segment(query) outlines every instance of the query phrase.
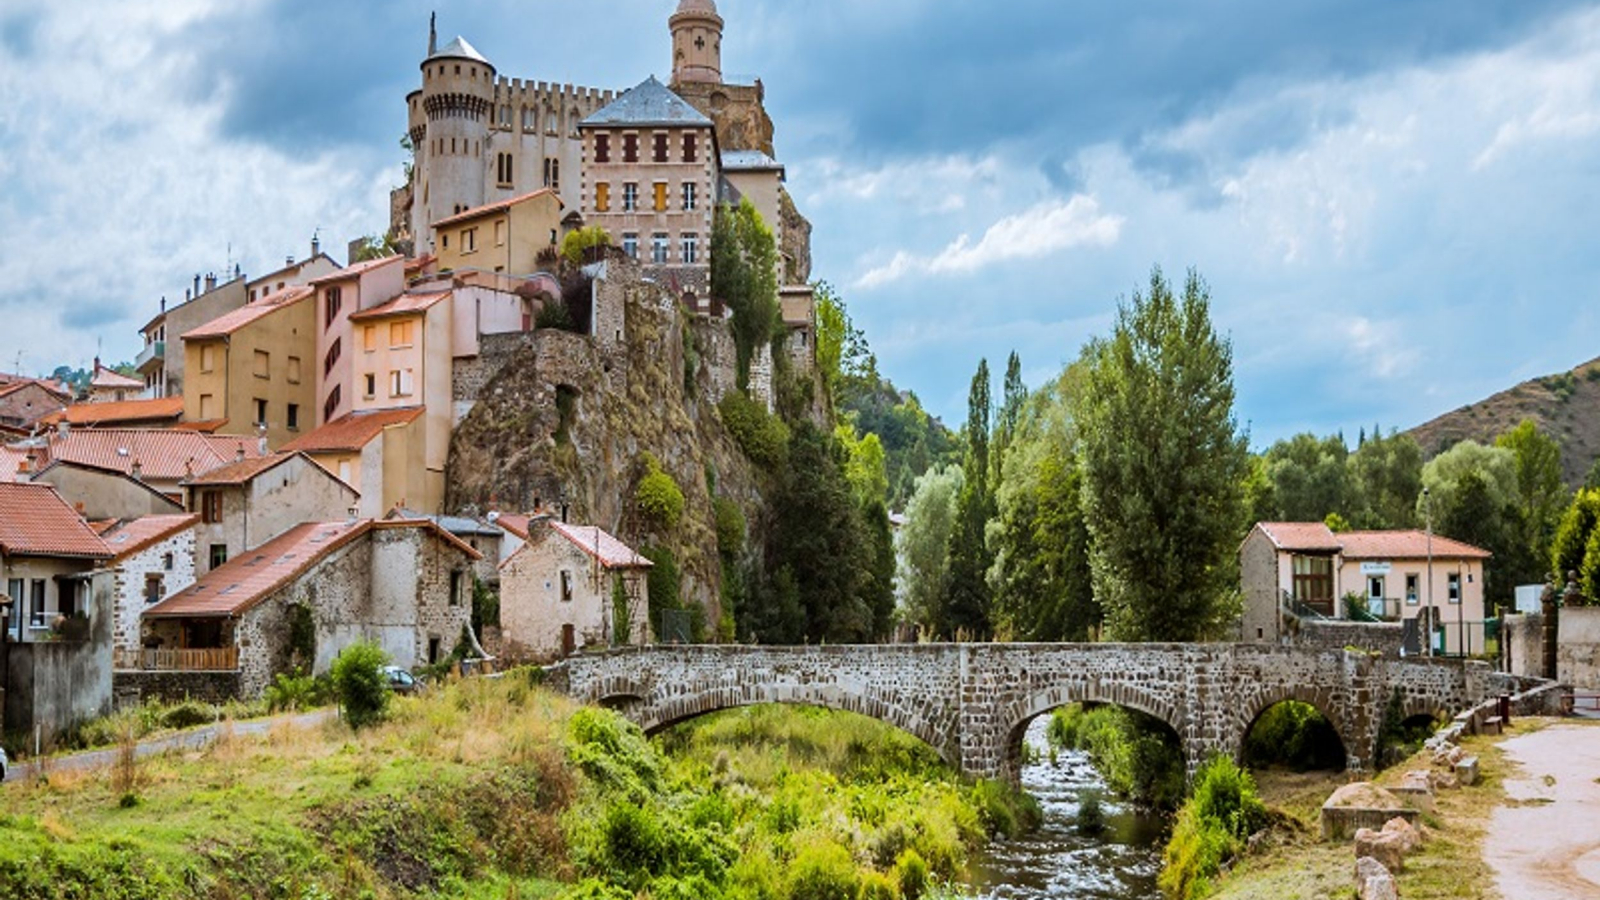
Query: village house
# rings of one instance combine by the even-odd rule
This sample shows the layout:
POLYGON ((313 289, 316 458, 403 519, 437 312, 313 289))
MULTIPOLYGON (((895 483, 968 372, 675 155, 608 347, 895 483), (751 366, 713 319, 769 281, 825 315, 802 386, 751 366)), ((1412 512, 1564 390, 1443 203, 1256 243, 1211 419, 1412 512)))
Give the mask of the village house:
POLYGON ((315 304, 311 287, 296 286, 275 292, 182 334, 187 382, 183 393, 184 419, 218 433, 265 437, 270 446, 278 447, 313 427, 312 415, 317 396, 315 374, 308 369, 315 364, 315 304))
POLYGON ((84 401, 91 404, 130 400, 139 398, 145 387, 144 382, 139 379, 123 375, 101 364, 100 360, 97 356, 94 360, 93 370, 84 401))
POLYGON ((114 619, 112 637, 118 667, 138 667, 134 660, 141 649, 141 616, 145 608, 192 584, 195 579, 195 527, 200 517, 192 514, 148 515, 132 519, 107 522, 99 534, 113 555, 111 559, 114 619))
POLYGON ((183 483, 186 479, 241 460, 256 458, 265 454, 260 441, 174 429, 77 429, 62 423, 55 431, 10 445, 8 471, 15 472, 31 453, 33 470, 42 470, 58 459, 127 475, 180 503, 184 500, 183 483))
POLYGON ((494 589, 498 589, 500 553, 505 534, 504 530, 492 524, 468 516, 436 515, 427 514, 395 506, 383 517, 387 520, 431 521, 439 526, 481 554, 483 558, 474 565, 472 575, 480 582, 494 589))
POLYGON ((571 525, 543 516, 533 518, 525 543, 500 566, 500 622, 503 655, 517 660, 546 661, 570 655, 581 647, 647 643, 649 636, 647 575, 652 563, 615 537, 594 525, 571 525))
MULTIPOLYGON (((134 399, 117 402, 83 403, 72 405, 39 419, 39 425, 54 426, 64 424, 70 427, 117 428, 176 428, 183 419, 183 398, 175 396, 149 399, 134 399)), ((207 432, 208 428, 184 425, 191 430, 207 432)))
POLYGON ((200 517, 195 543, 195 571, 208 572, 305 522, 328 521, 353 515, 359 500, 357 491, 302 453, 280 453, 241 461, 190 478, 184 483, 186 508, 200 517))
POLYGON ((132 475, 118 470, 72 460, 57 459, 37 471, 31 470, 32 462, 25 458, 16 479, 53 485, 64 500, 89 521, 133 519, 151 515, 180 514, 185 510, 179 501, 132 475))
POLYGON ((356 408, 353 395, 355 347, 349 317, 357 311, 382 305, 400 295, 405 290, 405 260, 398 255, 358 263, 338 272, 313 279, 310 283, 316 292, 314 375, 318 400, 315 424, 319 426, 338 419, 356 408))
POLYGON ((356 520, 300 524, 264 545, 200 576, 193 585, 144 610, 146 676, 168 671, 219 672, 232 679, 232 692, 248 699, 259 695, 275 675, 299 668, 314 674, 324 674, 340 651, 359 640, 376 642, 396 665, 408 668, 441 660, 453 651, 470 625, 469 571, 480 554, 431 522, 356 520))
POLYGON ((1287 629, 1292 618, 1407 622, 1427 619, 1429 608, 1443 632, 1442 653, 1483 653, 1484 567, 1492 554, 1478 547, 1418 530, 1334 532, 1322 523, 1261 523, 1254 526, 1239 549, 1245 604, 1240 636, 1242 640, 1278 642, 1287 638, 1287 629), (1354 611, 1346 598, 1352 594, 1357 599, 1354 611))
POLYGON ((420 405, 400 408, 351 412, 284 446, 283 452, 302 452, 359 492, 358 513, 362 518, 377 518, 386 510, 405 505, 409 497, 424 498, 428 494, 422 454, 426 438, 419 423, 423 412, 420 405))
MULTIPOLYGON (((541 187, 535 191, 477 207, 433 223, 434 232, 438 235, 437 254, 439 271, 476 269, 488 272, 527 275, 548 267, 538 264, 539 252, 556 249, 560 240, 563 205, 555 190, 541 187)), ((509 170, 512 156, 502 153, 499 164, 509 170)), ((506 182, 510 180, 510 171, 505 171, 506 182)))
POLYGON ((17 379, 0 382, 0 425, 25 434, 44 418, 67 407, 71 400, 70 395, 51 382, 39 379, 17 379))

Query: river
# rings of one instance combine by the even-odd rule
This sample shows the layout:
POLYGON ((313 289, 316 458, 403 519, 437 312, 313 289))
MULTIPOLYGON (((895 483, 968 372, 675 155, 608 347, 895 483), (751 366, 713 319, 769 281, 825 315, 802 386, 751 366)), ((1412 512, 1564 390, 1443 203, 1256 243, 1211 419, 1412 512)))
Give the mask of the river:
POLYGON ((1045 817, 1039 831, 1017 840, 995 840, 970 863, 971 896, 984 900, 1018 900, 1038 898, 1057 900, 1160 900, 1156 882, 1166 823, 1161 816, 1142 811, 1111 796, 1084 752, 1060 751, 1054 764, 1050 761, 1046 733, 1050 716, 1039 716, 1028 728, 1027 741, 1038 753, 1037 761, 1023 767, 1021 785, 1040 802, 1045 817), (1080 798, 1093 790, 1101 793, 1106 829, 1096 836, 1080 835, 1075 828, 1080 798))

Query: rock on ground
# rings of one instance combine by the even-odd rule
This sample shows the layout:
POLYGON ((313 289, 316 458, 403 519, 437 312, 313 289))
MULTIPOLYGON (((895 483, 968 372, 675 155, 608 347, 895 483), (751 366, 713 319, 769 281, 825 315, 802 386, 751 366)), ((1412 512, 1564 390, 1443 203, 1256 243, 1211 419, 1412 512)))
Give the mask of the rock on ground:
POLYGON ((1392 874, 1377 859, 1370 857, 1360 857, 1356 863, 1356 884, 1359 900, 1398 900, 1398 892, 1392 874))

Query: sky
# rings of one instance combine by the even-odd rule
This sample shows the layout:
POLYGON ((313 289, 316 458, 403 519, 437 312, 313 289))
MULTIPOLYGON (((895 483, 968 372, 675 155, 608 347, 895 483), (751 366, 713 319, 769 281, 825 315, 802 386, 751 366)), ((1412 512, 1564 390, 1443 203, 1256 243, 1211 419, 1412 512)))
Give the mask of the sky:
MULTIPOLYGON (((1210 287, 1214 322, 1233 342, 1239 418, 1257 448, 1296 432, 1408 427, 1512 384, 1600 357, 1600 4, 1553 0, 1150 0, 1138 4, 1076 0, 722 0, 724 74, 763 82, 790 191, 813 224, 814 277, 833 283, 879 357, 879 369, 956 427, 979 358, 999 372, 1015 350, 1035 387, 1076 357, 1158 265, 1175 280, 1194 267, 1210 287)), ((404 95, 418 85, 429 12, 438 6, 440 42, 463 34, 507 76, 616 88, 671 74, 666 20, 675 0, 341 0, 0 0, 0 372, 132 359, 161 297, 177 301, 195 274, 239 267, 259 275, 306 251, 314 232, 340 260, 347 240, 386 228, 389 189, 401 180, 404 95)))

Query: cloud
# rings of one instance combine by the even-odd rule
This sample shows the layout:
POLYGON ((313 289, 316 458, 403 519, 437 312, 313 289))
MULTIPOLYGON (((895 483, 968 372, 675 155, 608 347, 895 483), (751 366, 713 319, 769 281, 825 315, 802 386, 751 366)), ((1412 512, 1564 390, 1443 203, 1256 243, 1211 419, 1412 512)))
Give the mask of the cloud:
POLYGON ((968 274, 998 263, 1042 257, 1079 246, 1108 247, 1116 242, 1124 221, 1121 216, 1101 213, 1097 201, 1090 196, 1079 194, 1067 200, 1042 203, 1015 215, 1008 216, 992 224, 975 244, 968 234, 962 234, 936 255, 920 256, 904 251, 897 251, 887 263, 869 270, 857 279, 855 286, 865 289, 880 287, 912 274, 943 275, 968 274))

